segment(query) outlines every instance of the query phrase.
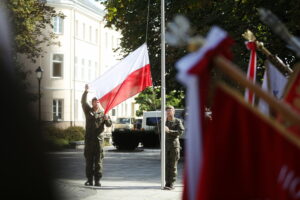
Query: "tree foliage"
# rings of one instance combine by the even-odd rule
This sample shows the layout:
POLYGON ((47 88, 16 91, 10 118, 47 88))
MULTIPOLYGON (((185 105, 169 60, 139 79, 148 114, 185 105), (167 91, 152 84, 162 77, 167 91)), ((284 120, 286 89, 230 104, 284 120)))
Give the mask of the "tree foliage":
MULTIPOLYGON (((143 111, 150 111, 157 110, 161 109, 161 97, 160 99, 161 88, 159 87, 149 87, 146 89, 135 98, 136 103, 140 105, 139 109, 136 114, 137 116, 141 116, 143 113, 143 111)), ((170 91, 166 96, 166 104, 174 106, 176 108, 182 108, 184 107, 183 102, 184 104, 184 95, 182 91, 181 92, 175 91, 170 91)))
POLYGON ((46 5, 46 1, 36 0, 6 0, 6 6, 9 11, 10 18, 10 23, 12 26, 14 33, 14 49, 16 53, 24 54, 34 62, 38 57, 43 55, 44 51, 43 47, 41 45, 45 43, 48 45, 55 44, 54 40, 56 37, 52 31, 52 18, 57 16, 64 17, 63 13, 57 13, 54 8, 46 5))
POLYGON ((33 62, 36 62, 36 59, 45 53, 44 47, 43 49, 42 44, 48 44, 46 45, 57 44, 55 41, 56 36, 52 32, 53 25, 52 24, 52 18, 58 16, 63 18, 65 16, 61 13, 57 13, 54 8, 46 5, 46 1, 36 0, 4 0, 0 2, 0 7, 5 8, 8 12, 9 18, 9 23, 13 32, 12 31, 13 56, 13 60, 16 71, 15 70, 17 81, 18 87, 22 89, 26 94, 23 98, 27 98, 32 101, 37 99, 37 95, 30 92, 26 90, 31 87, 27 79, 28 74, 33 73, 26 69, 22 62, 18 58, 17 54, 22 54, 24 55, 33 62))
MULTIPOLYGON (((232 49, 234 54, 234 62, 245 71, 248 65, 249 53, 245 46, 245 40, 241 35, 249 28, 256 36, 258 40, 262 41, 265 45, 272 53, 277 55, 288 64, 292 66, 296 61, 295 54, 287 48, 285 43, 266 26, 260 21, 257 9, 262 7, 271 10, 288 28, 292 34, 299 35, 300 1, 268 0, 230 0, 226 1, 212 0, 190 0, 186 1, 178 0, 165 0, 166 19, 166 23, 172 20, 175 15, 181 14, 187 17, 190 21, 194 29, 195 34, 206 35, 211 26, 217 25, 226 30, 235 41, 235 43, 232 49)), ((148 0, 110 0, 104 2, 107 11, 106 18, 108 27, 114 27, 122 33, 121 46, 122 50, 126 53, 130 52, 146 41, 147 10, 148 0)), ((150 0, 147 43, 149 48, 150 60, 154 82, 155 85, 160 85, 160 54, 161 56, 160 39, 160 0, 150 0)), ((181 57, 187 53, 184 48, 176 48, 166 45, 166 82, 167 92, 174 90, 182 90, 182 88, 175 79, 176 71, 174 67, 175 62, 181 57)), ((259 53, 258 68, 258 80, 262 78, 264 54, 259 53)))

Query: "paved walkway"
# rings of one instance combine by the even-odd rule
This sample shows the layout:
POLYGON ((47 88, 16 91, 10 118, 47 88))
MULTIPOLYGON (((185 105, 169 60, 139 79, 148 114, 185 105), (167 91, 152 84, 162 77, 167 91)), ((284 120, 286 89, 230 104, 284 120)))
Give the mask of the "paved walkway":
POLYGON ((59 196, 64 200, 87 200, 91 199, 108 200, 180 200, 181 198, 183 186, 182 185, 183 160, 180 160, 178 166, 178 177, 175 186, 175 190, 169 191, 161 189, 160 170, 160 149, 143 149, 132 152, 122 152, 118 151, 113 147, 105 147, 104 171, 103 178, 101 182, 102 186, 101 188, 88 188, 83 185, 86 179, 84 174, 85 166, 83 154, 83 150, 68 150, 60 152, 52 152, 48 154, 52 162, 54 170, 55 185, 57 186, 59 196))

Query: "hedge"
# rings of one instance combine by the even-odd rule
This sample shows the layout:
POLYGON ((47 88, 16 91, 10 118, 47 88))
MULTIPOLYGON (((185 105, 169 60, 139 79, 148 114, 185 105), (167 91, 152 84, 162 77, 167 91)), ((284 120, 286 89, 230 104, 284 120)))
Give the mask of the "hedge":
POLYGON ((68 141, 77 141, 84 140, 85 131, 83 127, 75 126, 71 127, 70 127, 64 130, 64 132, 68 141))
POLYGON ((66 129, 56 128, 58 127, 52 126, 48 126, 43 128, 42 133, 46 144, 46 148, 49 150, 59 150, 63 148, 67 148, 70 147, 70 142, 75 141, 79 141, 84 140, 84 136, 85 132, 84 128, 78 126, 70 127, 66 129))
POLYGON ((112 132, 112 141, 114 146, 119 150, 133 150, 137 148, 139 144, 140 141, 139 134, 140 136, 139 131, 121 131, 117 130, 112 132))
POLYGON ((160 147, 160 141, 159 134, 157 132, 153 131, 141 131, 140 139, 141 143, 143 146, 144 147, 151 148, 156 147, 160 147))
POLYGON ((140 143, 141 143, 143 147, 159 147, 160 145, 159 135, 156 132, 152 131, 129 130, 125 131, 121 131, 117 130, 112 132, 112 138, 113 144, 117 149, 122 150, 133 150, 137 148, 139 144, 140 143))

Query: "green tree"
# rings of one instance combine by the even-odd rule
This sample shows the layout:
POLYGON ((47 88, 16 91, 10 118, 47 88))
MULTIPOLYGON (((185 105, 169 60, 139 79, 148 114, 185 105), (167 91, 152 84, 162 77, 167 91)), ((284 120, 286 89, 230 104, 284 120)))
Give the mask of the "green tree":
POLYGON ((135 98, 136 103, 139 104, 139 110, 136 111, 136 115, 140 117, 143 113, 143 111, 147 111, 156 110, 160 109, 160 100, 161 102, 160 93, 160 88, 158 87, 148 87, 135 98))
MULTIPOLYGON (((145 111, 152 111, 161 109, 161 99, 160 97, 161 91, 160 87, 148 87, 135 98, 136 104, 137 102, 140 106, 136 113, 137 116, 142 116, 144 110, 145 111)), ((174 106, 176 108, 183 108, 184 106, 184 95, 182 91, 179 92, 174 90, 175 91, 168 92, 170 93, 166 95, 166 104, 174 106)))
MULTIPOLYGON (((235 43, 232 49, 234 56, 234 62, 245 71, 248 65, 249 53, 245 46, 245 39, 241 36, 248 28, 254 33, 258 40, 262 41, 269 50, 284 60, 287 64, 292 65, 297 61, 295 55, 278 36, 274 35, 270 29, 260 21, 257 9, 261 7, 271 10, 275 14, 284 22, 292 34, 299 35, 299 30, 300 4, 299 0, 292 1, 274 0, 230 0, 226 1, 212 0, 191 0, 187 1, 177 0, 165 0, 166 14, 166 22, 171 21, 175 15, 181 14, 189 18, 196 34, 206 35, 208 31, 213 25, 217 25, 226 30, 235 41, 235 43)), ((122 32, 121 47, 125 54, 132 51, 146 41, 147 9, 148 0, 111 0, 103 2, 107 11, 106 18, 108 27, 113 27, 122 32)), ((147 45, 148 43, 154 85, 160 85, 160 19, 160 0, 150 0, 147 45)), ((182 90, 181 85, 175 80, 176 70, 173 66, 177 60, 187 53, 184 48, 174 48, 166 45, 166 82, 167 92, 175 90, 182 90)), ((264 54, 259 53, 258 68, 258 74, 257 81, 262 78, 264 54)))
POLYGON ((36 62, 36 59, 46 53, 42 46, 43 44, 50 45, 54 44, 58 44, 55 40, 57 37, 53 34, 52 29, 53 28, 52 21, 52 17, 64 17, 64 15, 55 11, 54 8, 46 5, 46 1, 36 0, 4 0, 0 2, 0 7, 5 8, 8 12, 9 18, 9 22, 11 26, 13 38, 12 45, 13 43, 13 61, 15 66, 17 78, 17 84, 22 90, 27 92, 24 98, 29 98, 29 100, 33 100, 37 99, 37 95, 29 93, 27 90, 30 86, 29 82, 27 82, 27 75, 33 72, 26 70, 24 65, 19 61, 18 56, 20 54, 24 55, 33 62, 36 62))
POLYGON ((56 37, 52 30, 53 27, 52 22, 52 18, 57 16, 64 17, 63 13, 57 13, 54 8, 46 5, 46 1, 36 0, 6 0, 6 6, 9 11, 10 18, 10 23, 12 27, 14 34, 14 50, 16 54, 23 54, 25 55, 34 62, 35 62, 38 57, 43 55, 45 52, 41 45, 44 44, 50 45, 53 44, 58 44, 54 42, 56 37))

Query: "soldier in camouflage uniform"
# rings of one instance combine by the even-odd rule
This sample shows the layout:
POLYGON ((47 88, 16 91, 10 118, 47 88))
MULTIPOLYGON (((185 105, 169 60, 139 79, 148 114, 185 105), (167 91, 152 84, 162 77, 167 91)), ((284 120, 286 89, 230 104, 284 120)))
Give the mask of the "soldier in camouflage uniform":
POLYGON ((180 157, 180 148, 179 136, 183 133, 184 129, 184 127, 180 119, 176 118, 175 119, 174 113, 175 115, 175 110, 173 106, 167 106, 166 109, 166 117, 167 119, 165 124, 166 124, 165 132, 166 136, 166 163, 165 167, 166 175, 165 180, 166 182, 165 189, 170 190, 174 189, 174 184, 176 180, 177 174, 177 167, 178 161, 180 157))
POLYGON ((88 186, 93 186, 93 177, 95 182, 94 186, 101 186, 100 181, 102 176, 103 160, 104 156, 103 149, 103 138, 102 134, 104 130, 104 124, 108 127, 112 126, 112 122, 109 116, 105 115, 100 109, 97 98, 92 98, 92 107, 88 105, 87 101, 88 85, 86 85, 84 93, 83 93, 81 101, 83 110, 86 118, 86 128, 85 141, 84 154, 86 162, 86 174, 87 180, 84 184, 88 186))

